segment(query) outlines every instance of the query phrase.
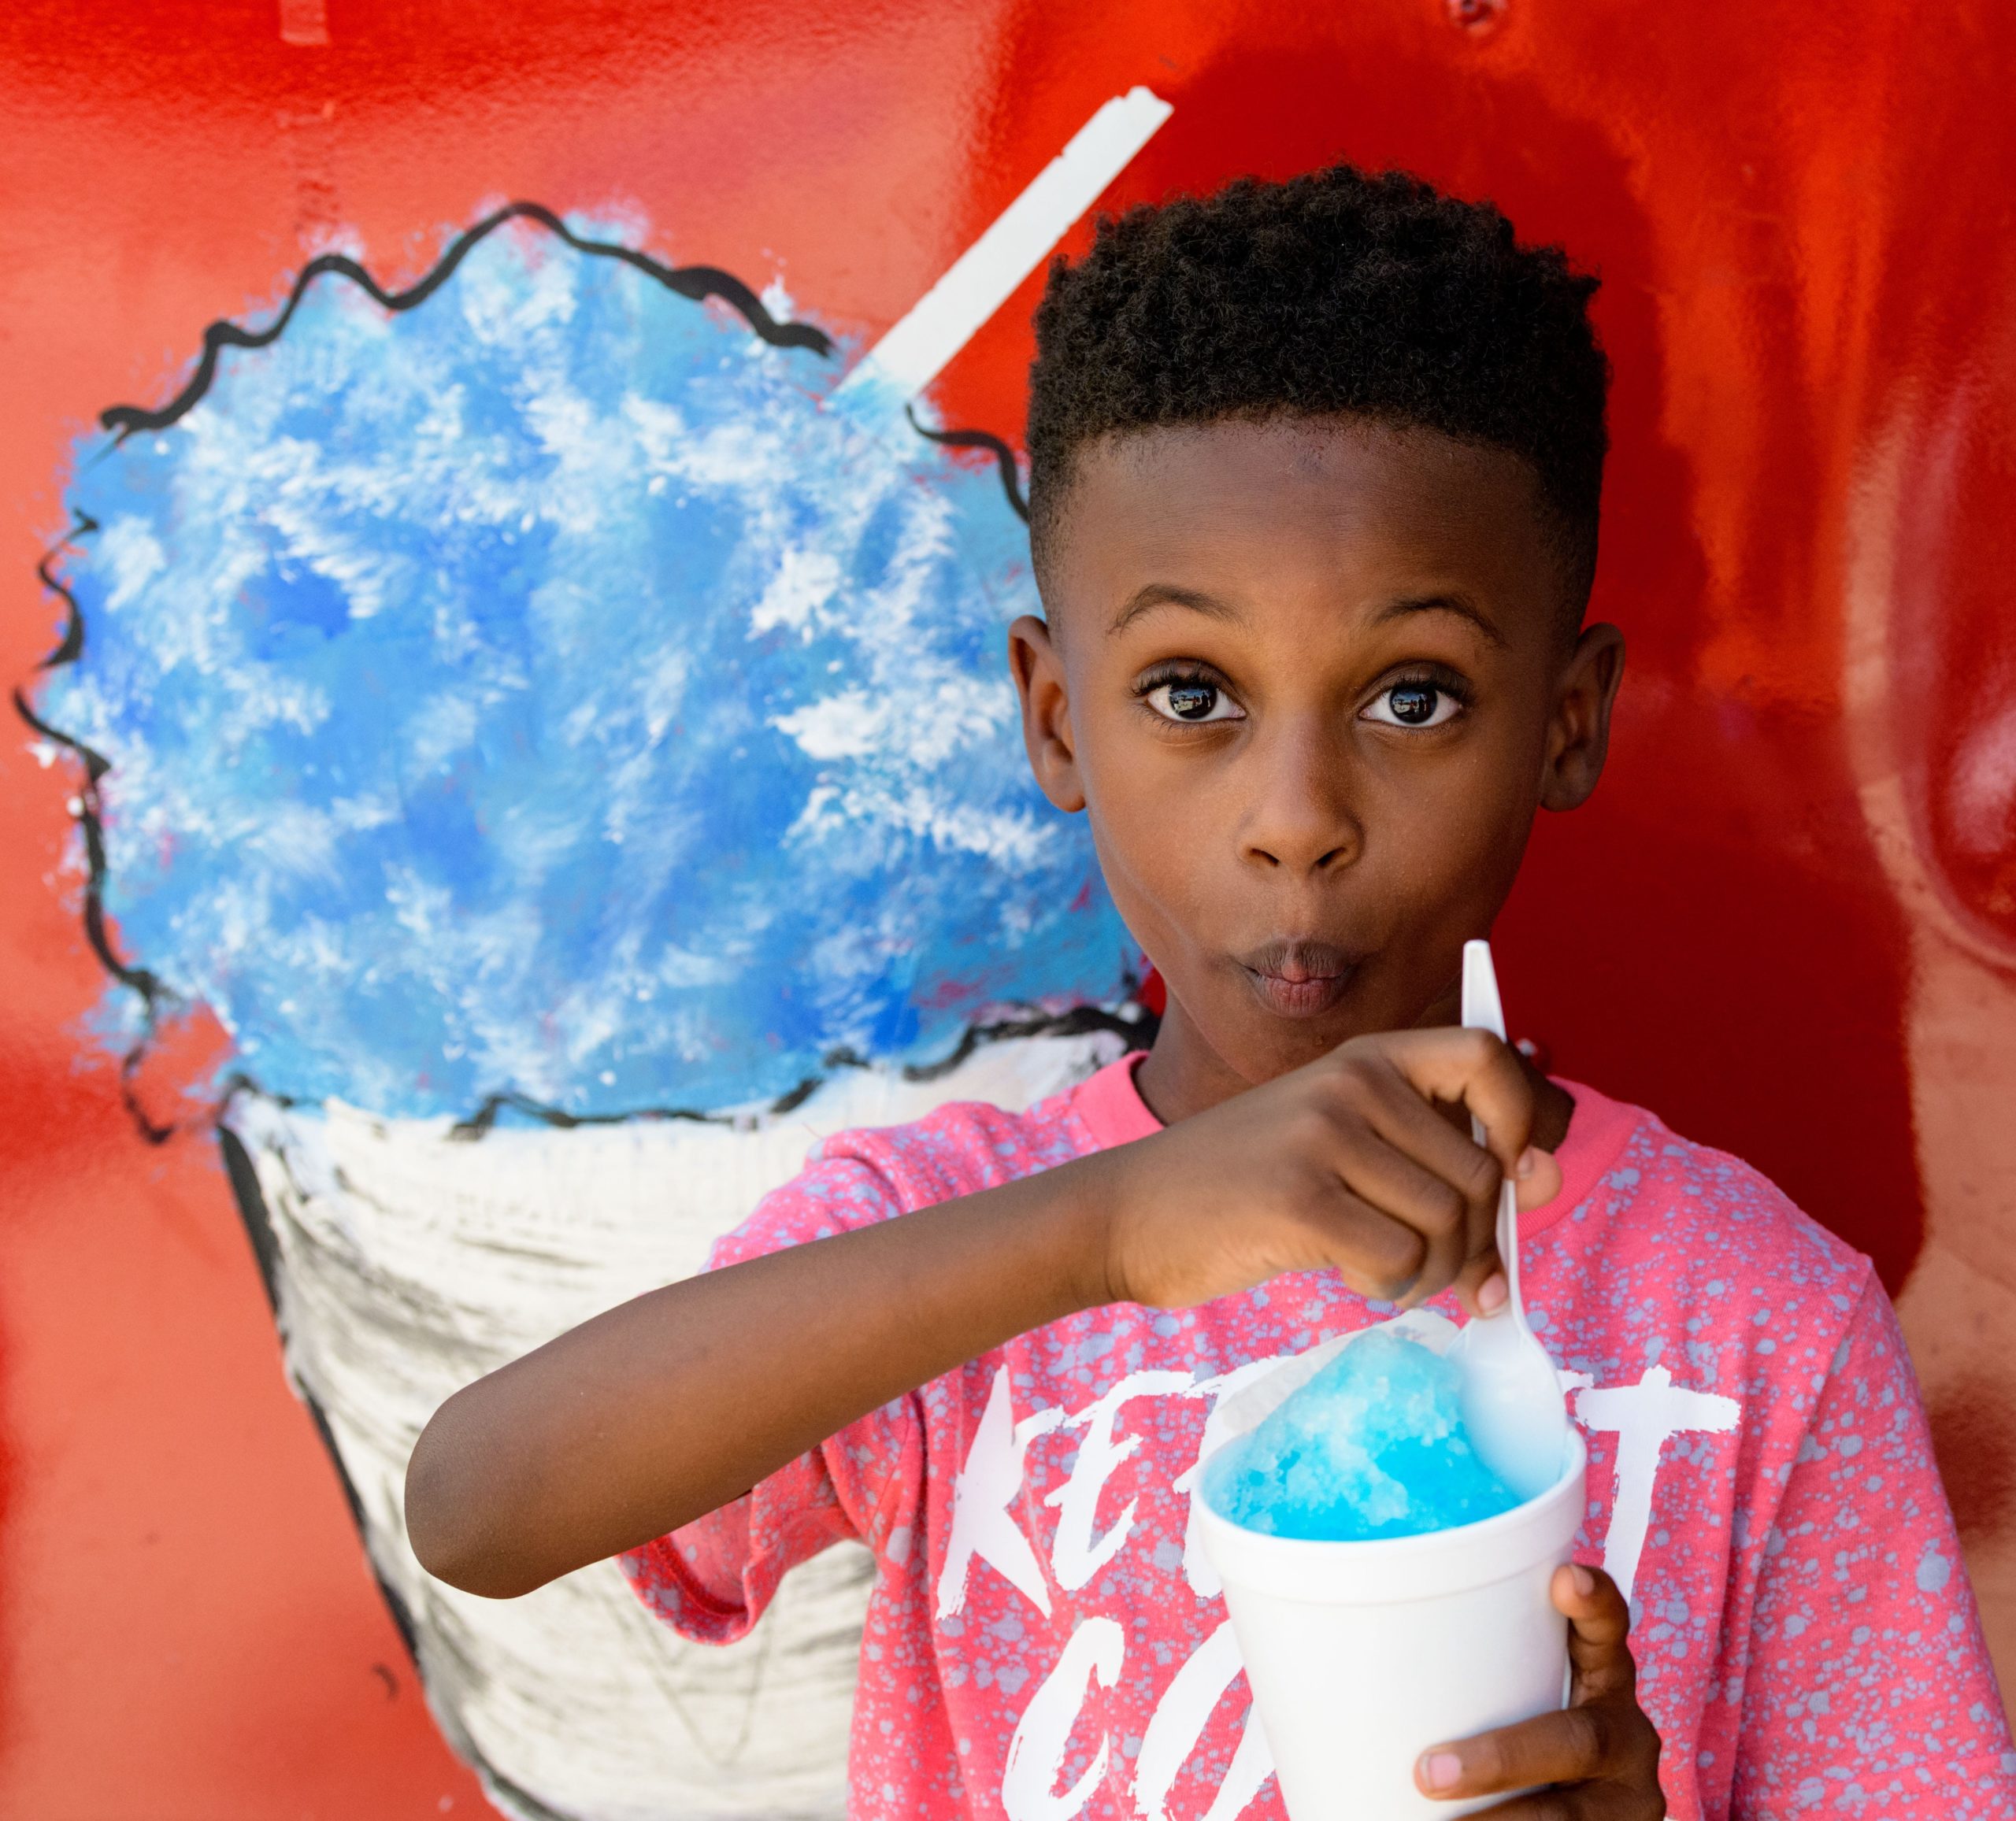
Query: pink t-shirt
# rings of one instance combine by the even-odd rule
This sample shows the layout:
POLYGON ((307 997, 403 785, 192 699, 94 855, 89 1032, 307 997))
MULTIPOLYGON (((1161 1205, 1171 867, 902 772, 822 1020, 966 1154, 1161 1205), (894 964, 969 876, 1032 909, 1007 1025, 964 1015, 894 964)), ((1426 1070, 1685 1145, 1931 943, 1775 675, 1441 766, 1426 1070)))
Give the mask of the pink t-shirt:
MULTIPOLYGON (((1521 1218, 1521 1258, 1531 1320, 1575 1384, 1571 1405, 1590 1442, 1589 1508, 1577 1553, 1606 1567, 1631 1595, 1641 1702, 1664 1740, 1662 1777, 1676 1818, 1847 1815, 1866 1820, 2016 1819, 2016 1762, 1901 1336, 1872 1268, 1739 1160, 1677 1138, 1652 1115, 1566 1083, 1576 1101, 1558 1197, 1521 1218)), ((1192 1310, 1100 1307, 1024 1335, 865 1416, 731 1505, 623 1559, 642 1597, 686 1635, 725 1641, 748 1630, 789 1569, 837 1538, 859 1538, 877 1559, 851 1735, 850 1814, 858 1818, 1256 1821, 1283 1814, 1214 1578, 1189 1530, 1193 1466, 1214 1403, 1267 1363, 1390 1315, 1327 1273, 1298 1273, 1192 1310)), ((842 1134, 714 1249, 717 1267, 971 1194, 1160 1129, 1134 1087, 1130 1058, 1022 1115, 960 1103, 907 1127, 842 1134)))

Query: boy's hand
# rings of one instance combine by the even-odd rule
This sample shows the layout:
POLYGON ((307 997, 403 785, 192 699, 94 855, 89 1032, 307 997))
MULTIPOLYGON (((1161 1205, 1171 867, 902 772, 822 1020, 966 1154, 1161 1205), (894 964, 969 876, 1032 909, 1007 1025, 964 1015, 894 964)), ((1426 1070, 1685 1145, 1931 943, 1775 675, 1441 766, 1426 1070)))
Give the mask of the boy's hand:
POLYGON ((1432 1747, 1417 1765, 1416 1782, 1426 1795, 1452 1800, 1514 1790, 1535 1790, 1484 1812, 1499 1821, 1659 1821, 1667 1811, 1657 1774, 1661 1741, 1635 1698, 1635 1667, 1628 1645, 1629 1610, 1614 1582, 1603 1571, 1573 1565, 1557 1571, 1551 1590, 1555 1604, 1570 1620, 1569 1652, 1575 1676, 1568 1708, 1456 1743, 1432 1747))
MULTIPOLYGON (((1513 1051, 1488 1032, 1435 1027, 1354 1038, 1309 1065, 1096 1160, 1114 1175, 1105 1201, 1103 1300, 1182 1308, 1245 1290, 1288 1270, 1333 1268, 1361 1294, 1414 1305, 1454 1284, 1472 1304, 1498 1271, 1494 1229, 1500 1183, 1508 1172, 1518 1178, 1521 1207, 1538 1206, 1559 1190, 1560 1171, 1551 1154, 1528 1149, 1536 1106, 1532 1085, 1513 1051), (1453 1119, 1434 1103, 1480 1117, 1489 1134, 1488 1149, 1471 1142, 1466 1118, 1453 1119)), ((1502 1280, 1482 1298, 1487 1309, 1503 1299, 1502 1280)))

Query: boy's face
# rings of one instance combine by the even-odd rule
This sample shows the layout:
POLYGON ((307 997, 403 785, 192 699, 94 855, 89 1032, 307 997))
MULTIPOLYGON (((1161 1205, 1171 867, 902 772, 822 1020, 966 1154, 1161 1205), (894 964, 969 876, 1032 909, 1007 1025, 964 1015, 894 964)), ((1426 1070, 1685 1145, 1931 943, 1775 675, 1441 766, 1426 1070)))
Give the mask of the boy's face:
POLYGON ((1163 1041, 1190 1082, 1178 1097, 1214 1098, 1306 1062, 1355 1034, 1453 1019, 1462 942, 1486 935, 1514 879, 1536 807, 1573 808, 1595 784, 1622 657, 1614 627, 1563 635, 1560 564, 1545 535, 1535 476, 1519 458, 1424 431, 1329 418, 1135 433, 1080 450, 1043 578, 1051 624, 1024 618, 1010 635, 1032 764, 1053 803, 1088 812, 1103 871, 1118 909, 1169 987, 1163 1041))

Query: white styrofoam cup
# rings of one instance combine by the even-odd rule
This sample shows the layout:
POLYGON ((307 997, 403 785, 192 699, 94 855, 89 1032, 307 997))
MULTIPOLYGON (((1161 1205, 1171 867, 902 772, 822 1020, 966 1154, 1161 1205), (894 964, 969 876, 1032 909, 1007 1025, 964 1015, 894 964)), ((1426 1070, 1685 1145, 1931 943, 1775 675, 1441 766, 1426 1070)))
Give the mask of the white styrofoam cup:
POLYGON ((1292 1821, 1425 1821, 1464 1815, 1505 1799, 1504 1794, 1447 1802, 1423 1796, 1414 1782, 1414 1766, 1424 1749, 1561 1708, 1569 1685, 1566 1623, 1549 1597, 1553 1571, 1567 1561, 1584 1513, 1586 1447, 1571 1425, 1562 1476, 1552 1487, 1510 1512, 1457 1528, 1406 1537, 1354 1542, 1321 1542, 1266 1535, 1230 1522, 1199 1496, 1195 1506, 1204 1549, 1221 1579, 1252 1694, 1292 1821))

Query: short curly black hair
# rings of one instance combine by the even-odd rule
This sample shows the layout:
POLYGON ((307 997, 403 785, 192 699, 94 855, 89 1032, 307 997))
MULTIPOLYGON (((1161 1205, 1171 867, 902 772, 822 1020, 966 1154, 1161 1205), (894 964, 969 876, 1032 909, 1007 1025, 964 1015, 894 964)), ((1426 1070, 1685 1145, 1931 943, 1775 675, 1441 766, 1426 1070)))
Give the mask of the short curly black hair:
POLYGON ((1404 172, 1373 175, 1341 165, 1282 182, 1239 180, 1206 199, 1180 198, 1101 220, 1092 249, 1076 265, 1056 259, 1037 311, 1028 426, 1032 546, 1041 576, 1079 448, 1102 437, 1160 427, 1337 413, 1433 429, 1461 441, 1506 449, 1535 470, 1565 574, 1566 607, 1579 624, 1593 577, 1603 465, 1609 368, 1587 313, 1599 280, 1574 268, 1558 247, 1521 246, 1495 206, 1455 200, 1404 172))

